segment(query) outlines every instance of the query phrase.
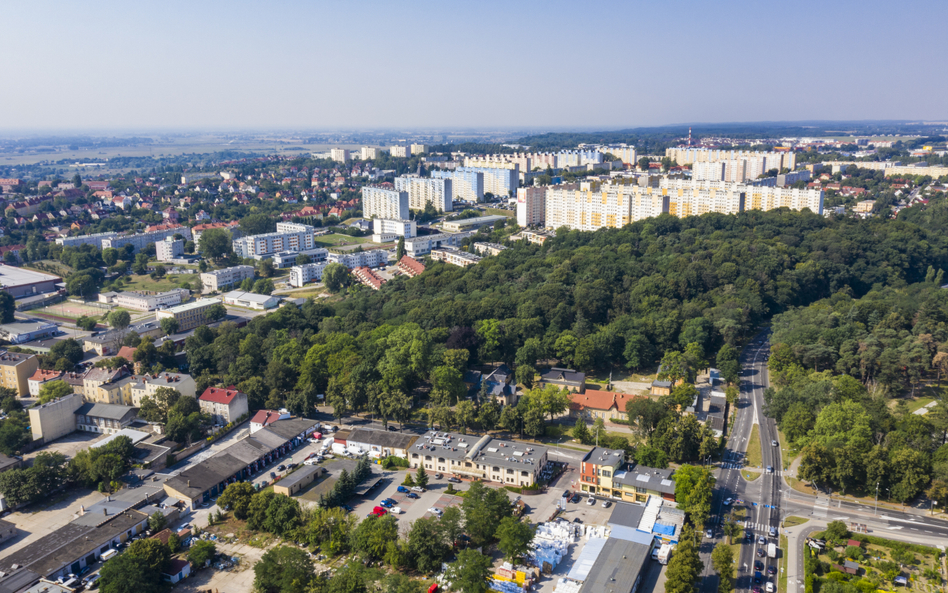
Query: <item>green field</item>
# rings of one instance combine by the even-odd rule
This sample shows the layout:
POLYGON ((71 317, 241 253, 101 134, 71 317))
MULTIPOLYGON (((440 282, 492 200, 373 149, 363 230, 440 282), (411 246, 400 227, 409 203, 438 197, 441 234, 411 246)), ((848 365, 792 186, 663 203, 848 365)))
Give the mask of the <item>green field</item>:
POLYGON ((200 276, 196 274, 167 275, 163 278, 156 280, 152 279, 149 275, 133 275, 126 276, 122 286, 122 290, 127 291, 151 291, 160 292, 178 288, 185 282, 193 281, 200 276))
POLYGON ((505 216, 511 218, 516 218, 516 213, 512 211, 508 210, 491 208, 486 208, 486 215, 500 215, 505 216))
POLYGON ((315 238, 315 243, 320 246, 327 247, 346 245, 362 244, 371 242, 371 237, 351 237, 347 235, 339 234, 329 234, 327 235, 322 235, 315 238))
POLYGON ((752 432, 748 443, 746 455, 746 465, 751 467, 760 468, 762 463, 762 452, 760 438, 759 425, 754 424, 752 428, 752 432))

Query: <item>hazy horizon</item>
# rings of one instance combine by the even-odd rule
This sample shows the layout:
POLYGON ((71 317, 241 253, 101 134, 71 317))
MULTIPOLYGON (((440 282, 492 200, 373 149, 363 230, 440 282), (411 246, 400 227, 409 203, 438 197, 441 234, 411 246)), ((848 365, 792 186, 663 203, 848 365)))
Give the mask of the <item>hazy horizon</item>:
POLYGON ((946 60, 940 47, 940 28, 948 14, 948 3, 925 0, 901 2, 797 2, 789 12, 782 5, 725 0, 715 3, 683 3, 670 8, 660 3, 608 2, 582 8, 563 2, 482 3, 452 6, 432 2, 343 4, 295 1, 278 4, 242 1, 145 5, 110 2, 80 5, 64 2, 14 4, 6 8, 0 74, 6 82, 0 112, 0 133, 223 133, 444 130, 545 131, 606 130, 705 123, 898 120, 945 121, 946 60), (909 39, 910 47, 901 48, 888 38, 909 39))

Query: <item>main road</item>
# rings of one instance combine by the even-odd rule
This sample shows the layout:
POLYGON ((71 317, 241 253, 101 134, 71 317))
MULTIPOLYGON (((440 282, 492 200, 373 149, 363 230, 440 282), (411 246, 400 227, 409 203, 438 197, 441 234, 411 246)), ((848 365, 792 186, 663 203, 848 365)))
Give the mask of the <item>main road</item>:
MULTIPOLYGON (((712 538, 705 537, 701 547, 705 570, 701 588, 709 593, 717 589, 717 578, 711 568, 710 553, 714 545, 722 539, 721 523, 731 508, 724 502, 730 498, 745 511, 744 534, 736 568, 736 589, 750 591, 754 586, 754 562, 760 560, 765 566, 776 565, 777 560, 758 557, 758 549, 780 541, 770 533, 780 533, 781 519, 793 515, 824 521, 837 519, 866 525, 870 531, 883 536, 882 530, 898 531, 900 536, 917 534, 919 541, 929 538, 948 538, 948 524, 921 515, 884 509, 880 512, 872 506, 831 500, 828 496, 812 496, 792 490, 785 479, 786 471, 783 467, 778 433, 775 421, 764 414, 764 390, 769 386, 767 367, 770 346, 767 330, 758 333, 744 349, 741 356, 742 372, 737 412, 733 422, 728 428, 728 440, 715 476, 717 480, 712 499, 712 514, 708 527, 712 533, 712 538), (747 467, 757 478, 748 482, 742 475, 741 469, 745 467, 747 449, 754 425, 758 427, 761 450, 761 467, 747 467)), ((788 551, 780 550, 778 558, 788 551)), ((788 581, 795 592, 795 583, 788 581)))

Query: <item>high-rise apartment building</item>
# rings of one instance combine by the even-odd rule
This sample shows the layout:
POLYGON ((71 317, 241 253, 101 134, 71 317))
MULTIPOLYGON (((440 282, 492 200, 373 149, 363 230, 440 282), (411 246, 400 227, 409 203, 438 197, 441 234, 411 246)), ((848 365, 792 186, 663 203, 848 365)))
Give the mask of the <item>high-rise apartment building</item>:
POLYGON ((409 219, 410 215, 409 208, 409 195, 407 191, 391 190, 385 188, 372 186, 362 186, 362 205, 363 215, 368 218, 379 218, 397 220, 409 219))
POLYGON ((379 156, 379 149, 371 147, 361 147, 361 160, 376 160, 379 156))
POLYGON ((552 228, 566 227, 579 230, 596 230, 603 227, 618 228, 635 221, 669 212, 669 201, 667 197, 657 193, 644 192, 640 186, 629 183, 622 183, 617 181, 612 183, 584 182, 577 184, 566 184, 548 187, 546 193, 545 225, 552 228))
POLYGON ((344 163, 348 162, 350 159, 350 152, 346 149, 337 148, 333 148, 330 153, 331 159, 334 161, 344 163))
POLYGON ((613 155, 622 162, 628 164, 634 164, 636 161, 636 151, 634 146, 621 144, 608 146, 604 150, 605 153, 613 155))
POLYGON ((693 177, 697 180, 728 181, 738 183, 756 179, 761 175, 772 169, 780 170, 785 169, 793 170, 795 166, 795 154, 791 152, 769 152, 726 150, 684 147, 666 148, 666 155, 680 165, 693 165, 693 177), (718 167, 698 166, 698 163, 725 163, 723 174, 718 167))
POLYGON ((474 203, 483 201, 484 191, 484 175, 483 171, 479 169, 467 168, 462 167, 451 171, 436 170, 431 172, 431 177, 435 179, 449 179, 452 183, 453 199, 456 200, 474 203))
POLYGON ((277 226, 276 232, 244 237, 233 241, 233 250, 238 256, 246 258, 253 257, 258 259, 262 257, 285 251, 299 251, 310 250, 314 248, 314 232, 312 226, 303 224, 280 222, 277 226))
POLYGON ((411 155, 424 154, 428 153, 428 147, 423 144, 411 144, 410 149, 411 155))
POLYGON ((820 189, 798 189, 776 186, 746 186, 745 210, 761 210, 765 211, 783 207, 798 211, 807 208, 814 213, 823 214, 823 208, 824 192, 820 189))
POLYGON ((532 186, 518 188, 517 193, 517 224, 523 227, 538 225, 544 225, 545 221, 546 205, 546 196, 547 186, 532 186))
POLYGON ((429 202, 439 211, 448 212, 453 210, 452 180, 448 178, 423 178, 415 176, 401 176, 395 178, 395 190, 408 192, 410 209, 423 210, 429 202))
POLYGON ((515 193, 519 185, 519 167, 517 164, 509 163, 502 167, 461 167, 456 169, 455 173, 475 172, 483 174, 483 189, 484 193, 490 193, 496 196, 510 196, 515 193))
MULTIPOLYGON (((736 214, 744 211, 745 186, 741 184, 736 184, 724 182, 687 180, 683 179, 669 179, 665 178, 661 183, 657 191, 669 198, 669 213, 675 216, 682 217, 705 214, 711 212, 726 214, 736 214)), ((654 193, 656 188, 642 188, 654 193)))
POLYGON ((390 150, 391 156, 397 158, 406 158, 410 156, 410 147, 402 146, 392 146, 390 150))

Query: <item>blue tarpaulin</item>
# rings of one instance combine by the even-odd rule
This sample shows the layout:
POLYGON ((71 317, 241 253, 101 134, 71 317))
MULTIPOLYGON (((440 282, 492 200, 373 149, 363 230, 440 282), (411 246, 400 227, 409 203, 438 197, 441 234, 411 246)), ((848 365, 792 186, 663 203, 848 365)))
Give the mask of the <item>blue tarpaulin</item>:
POLYGON ((652 531, 659 534, 666 535, 670 536, 675 534, 676 526, 663 524, 656 522, 653 526, 652 531))

